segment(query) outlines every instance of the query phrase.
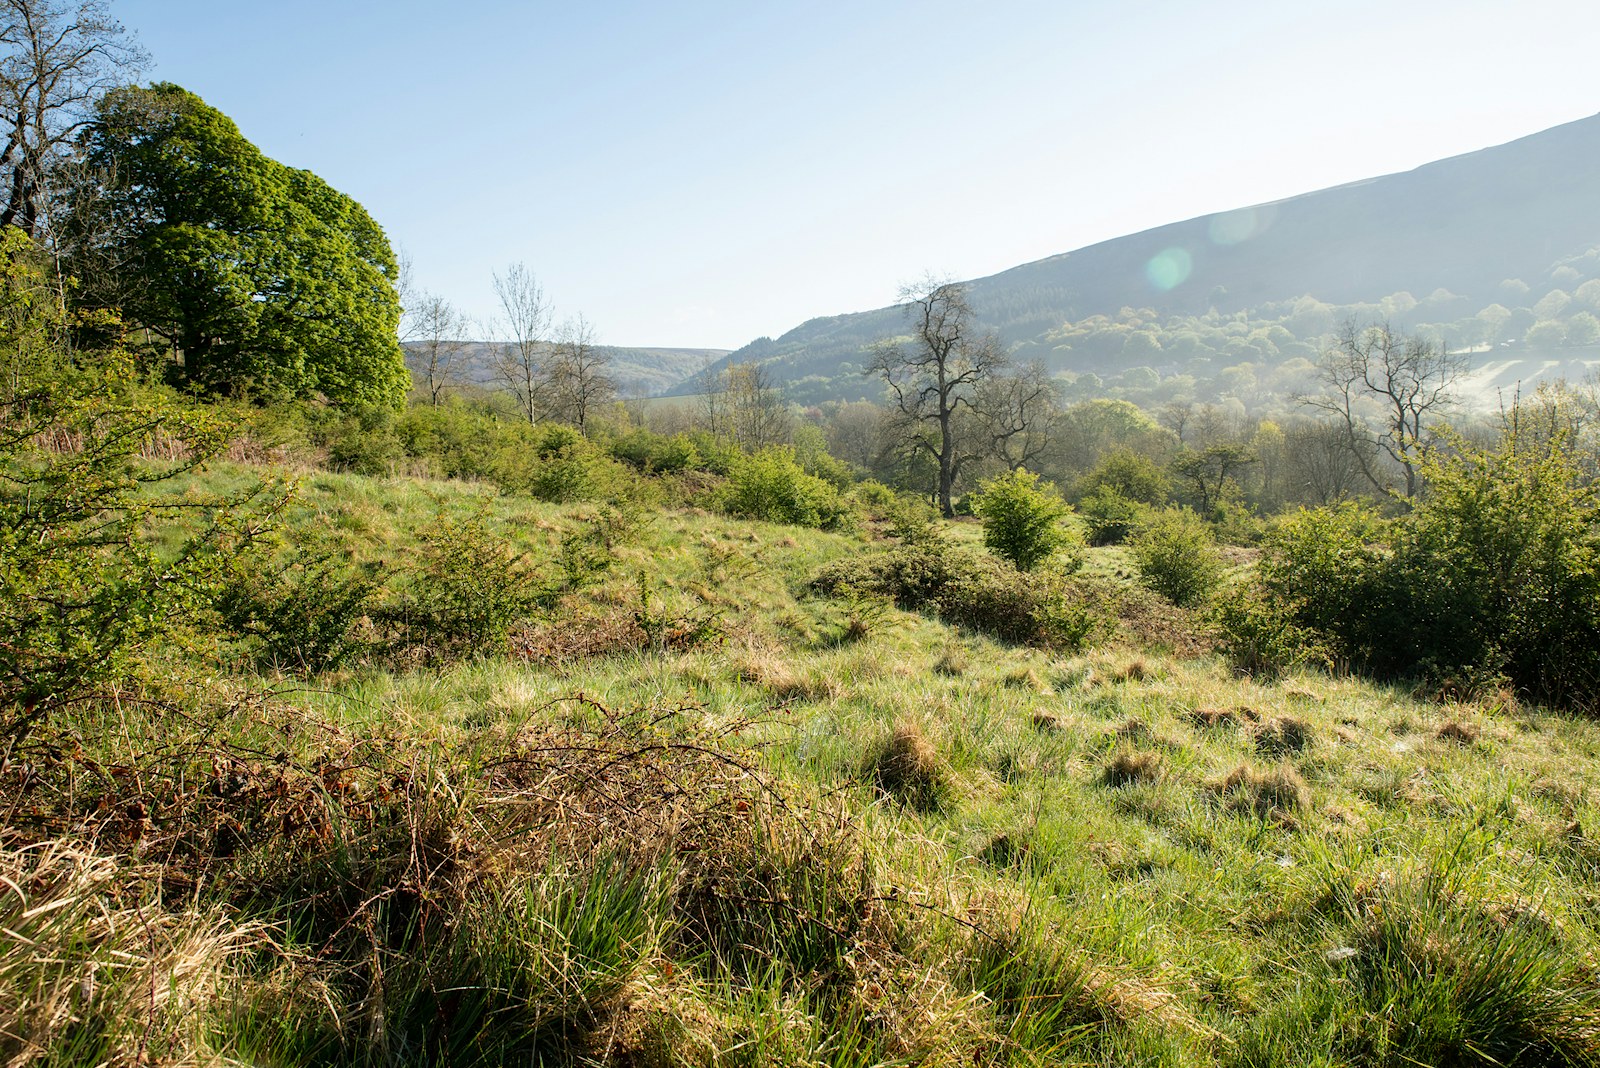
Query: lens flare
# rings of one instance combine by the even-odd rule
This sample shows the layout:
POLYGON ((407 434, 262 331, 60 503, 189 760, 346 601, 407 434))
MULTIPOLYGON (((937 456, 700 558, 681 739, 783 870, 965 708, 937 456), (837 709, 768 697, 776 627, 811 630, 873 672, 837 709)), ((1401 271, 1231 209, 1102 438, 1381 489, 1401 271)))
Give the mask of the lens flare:
POLYGON ((1207 229, 1212 243, 1223 246, 1237 245, 1258 235, 1267 229, 1275 217, 1276 211, 1271 205, 1258 207, 1238 209, 1213 216, 1207 229))
POLYGON ((1192 272, 1193 262, 1191 255, 1186 249, 1173 247, 1163 250, 1148 262, 1145 271, 1148 281, 1157 289, 1164 292, 1172 289, 1187 279, 1192 272))

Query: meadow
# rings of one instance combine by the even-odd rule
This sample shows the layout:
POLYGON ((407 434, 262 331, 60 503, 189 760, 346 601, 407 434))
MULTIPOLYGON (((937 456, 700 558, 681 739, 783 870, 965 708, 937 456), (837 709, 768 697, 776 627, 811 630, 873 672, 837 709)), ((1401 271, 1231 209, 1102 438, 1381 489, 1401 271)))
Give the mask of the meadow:
MULTIPOLYGON (((742 520, 696 508, 549 504, 475 485, 306 471, 275 519, 283 539, 250 558, 252 573, 294 578, 304 550, 402 592, 446 558, 467 572, 467 605, 528 579, 535 592, 492 644, 468 650, 393 639, 400 615, 355 620, 368 636, 331 668, 272 662, 257 635, 164 650, 155 671, 73 708, 10 750, 0 771, 7 834, 0 864, 0 1037, 8 1063, 840 1065, 911 1064, 1588 1064, 1600 1060, 1600 996, 1594 969, 1600 731, 1590 719, 1525 703, 1508 690, 1462 693, 1302 669, 1253 680, 1220 655, 1208 612, 1175 608, 1137 585, 1124 547, 1089 548, 1076 581, 1092 584, 1097 623, 1075 649, 1004 641, 862 590, 820 592, 817 575, 899 541, 869 509, 853 530, 833 532, 742 520), (439 529, 492 534, 497 556, 437 555, 439 529), (604 547, 576 565, 573 546, 604 547)), ((181 487, 195 497, 246 487, 260 470, 215 462, 181 487)), ((938 521, 932 535, 953 551, 983 553, 975 521, 938 521)), ((1255 565, 1235 552, 1234 582, 1255 565)))

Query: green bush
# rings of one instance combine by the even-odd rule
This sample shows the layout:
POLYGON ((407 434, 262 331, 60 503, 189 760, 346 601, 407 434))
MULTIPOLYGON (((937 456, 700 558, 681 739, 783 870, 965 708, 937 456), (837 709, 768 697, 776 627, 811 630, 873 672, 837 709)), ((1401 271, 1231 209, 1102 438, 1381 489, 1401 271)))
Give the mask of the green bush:
POLYGON ((1333 658, 1317 635, 1294 620, 1289 606, 1281 599, 1268 595, 1258 582, 1240 583, 1218 600, 1213 609, 1212 618, 1220 635, 1219 648, 1237 671, 1243 674, 1270 679, 1302 666, 1332 667, 1333 658))
POLYGON ((1145 510, 1141 505, 1121 495, 1112 488, 1101 486, 1079 500, 1078 509, 1085 525, 1087 543, 1092 546, 1122 544, 1131 536, 1145 510))
POLYGON ((1353 505, 1304 512, 1281 524, 1271 537, 1259 571, 1264 592, 1285 607, 1286 622, 1324 642, 1338 660, 1382 677, 1430 676, 1462 683, 1507 681, 1535 698, 1569 706, 1593 707, 1600 698, 1600 503, 1563 438, 1529 442, 1511 433, 1492 451, 1458 443, 1424 462, 1430 492, 1410 513, 1388 523, 1353 505))
POLYGON ((405 457, 405 448, 395 430, 393 412, 382 406, 361 409, 347 414, 328 441, 329 463, 334 469, 372 476, 391 475, 405 457))
POLYGON ((941 543, 942 537, 938 512, 924 496, 895 495, 883 508, 883 514, 888 526, 888 533, 899 540, 903 544, 936 545, 941 543))
POLYGON ((1160 505, 1168 499, 1172 488, 1167 475, 1152 458, 1125 448, 1117 448, 1106 454, 1093 469, 1079 480, 1075 489, 1081 498, 1106 492, 1124 500, 1147 505, 1160 505))
POLYGON ((18 231, 6 227, 0 237, 0 734, 15 744, 55 709, 130 673, 150 652, 164 651, 197 632, 207 617, 227 552, 241 549, 266 522, 264 513, 242 522, 245 512, 262 512, 260 484, 234 496, 179 494, 173 480, 223 450, 234 430, 224 413, 142 384, 132 356, 122 349, 79 353, 77 363, 67 357, 45 265, 18 231))
POLYGON ((1082 564, 1081 540, 1061 522, 1070 509, 1048 485, 1041 488, 1037 474, 1020 469, 982 483, 974 509, 982 521, 986 547, 1021 570, 1030 571, 1053 556, 1062 555, 1069 571, 1082 564))
POLYGON ((531 619, 557 595, 558 589, 507 541, 489 530, 487 516, 480 512, 461 520, 441 513, 430 530, 423 535, 419 563, 405 578, 405 585, 386 615, 398 628, 402 644, 427 650, 436 655, 469 655, 494 652, 503 646, 512 628, 531 619))
POLYGON ((618 438, 610 444, 609 449, 613 457, 628 464, 640 472, 648 474, 677 473, 701 466, 701 457, 693 442, 687 435, 681 434, 668 437, 640 428, 618 438))
POLYGON ((903 609, 932 609, 946 622, 987 633, 1008 641, 1078 649, 1105 629, 1101 615, 1074 595, 1064 574, 1051 572, 1027 574, 994 556, 949 548, 935 541, 905 544, 888 551, 834 561, 820 569, 809 584, 814 591, 828 595, 871 594, 888 597, 903 609))
POLYGON ((831 529, 840 525, 848 515, 847 506, 835 486, 803 471, 788 448, 776 447, 736 459, 729 469, 727 482, 716 494, 716 505, 727 514, 770 522, 831 529))
POLYGON ((305 545, 287 560, 275 561, 260 554, 234 558, 216 604, 225 632, 238 641, 247 658, 257 667, 312 672, 336 669, 361 651, 366 644, 356 631, 381 585, 381 577, 354 569, 334 551, 305 545))
POLYGON ((1170 509, 1149 514, 1130 545, 1141 583, 1176 604, 1187 607, 1203 602, 1213 591, 1221 579, 1222 567, 1209 529, 1204 522, 1188 510, 1170 509))

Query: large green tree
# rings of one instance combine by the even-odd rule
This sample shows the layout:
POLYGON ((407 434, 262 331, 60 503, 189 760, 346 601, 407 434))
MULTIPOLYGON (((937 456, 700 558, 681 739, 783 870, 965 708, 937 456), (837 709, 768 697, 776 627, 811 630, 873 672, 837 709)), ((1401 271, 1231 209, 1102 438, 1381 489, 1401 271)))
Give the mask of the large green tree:
POLYGON ((99 185, 96 196, 83 198, 74 225, 81 232, 90 292, 111 292, 127 320, 147 329, 170 345, 182 378, 210 392, 264 397, 324 395, 337 403, 400 405, 410 385, 398 339, 397 263, 383 231, 360 205, 309 172, 287 167, 263 155, 227 117, 177 85, 114 89, 103 98, 86 137, 87 158, 99 185))

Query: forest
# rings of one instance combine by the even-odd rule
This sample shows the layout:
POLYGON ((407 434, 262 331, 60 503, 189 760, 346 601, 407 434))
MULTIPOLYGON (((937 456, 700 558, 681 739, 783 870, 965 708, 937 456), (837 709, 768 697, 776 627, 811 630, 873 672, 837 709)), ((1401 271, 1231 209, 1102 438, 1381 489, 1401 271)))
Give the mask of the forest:
POLYGON ((692 395, 629 397, 613 350, 581 314, 562 320, 526 263, 492 271, 500 315, 491 332, 416 285, 376 219, 318 177, 267 158, 227 116, 173 83, 140 84, 147 57, 100 0, 10 0, 0 10, 0 110, 9 124, 0 254, 0 1058, 8 1066, 263 1065, 1591 1065, 1600 1063, 1600 839, 1600 398, 1594 378, 1551 379, 1484 403, 1467 381, 1503 345, 1590 345, 1600 283, 1574 266, 1560 289, 1474 310, 1445 296, 1354 305, 1315 301, 1163 319, 1140 311, 1059 324, 1054 361, 983 328, 982 288, 932 276, 906 286, 886 328, 843 370, 868 399, 815 398, 774 360, 730 359, 698 371, 692 395))

